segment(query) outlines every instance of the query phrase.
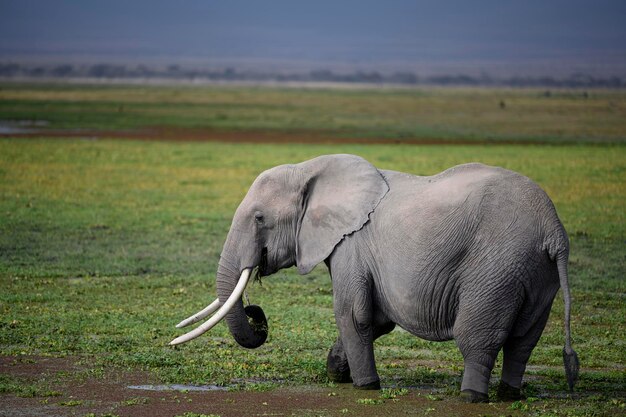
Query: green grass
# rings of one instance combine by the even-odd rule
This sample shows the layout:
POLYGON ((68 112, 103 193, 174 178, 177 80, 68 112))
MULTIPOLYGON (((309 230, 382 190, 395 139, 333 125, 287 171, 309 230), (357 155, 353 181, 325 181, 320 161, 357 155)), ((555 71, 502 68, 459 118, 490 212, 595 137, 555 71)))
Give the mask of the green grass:
MULTIPOLYGON (((251 300, 264 306, 270 322, 270 339, 262 348, 251 352, 237 347, 223 324, 201 339, 175 349, 165 346, 178 332, 172 325, 210 302, 215 293, 213 274, 233 211, 257 174, 272 165, 303 160, 323 153, 346 152, 360 154, 380 167, 430 175, 456 163, 473 160, 519 170, 539 182, 551 195, 572 239, 571 279, 574 297, 573 328, 575 342, 585 370, 601 369, 609 386, 626 383, 623 372, 611 373, 610 368, 625 369, 624 282, 626 222, 624 218, 626 151, 622 146, 451 146, 308 146, 141 143, 113 141, 43 140, 4 140, 0 142, 0 280, 2 287, 0 353, 94 355, 99 362, 155 370, 164 381, 231 384, 241 379, 251 382, 325 382, 324 357, 336 334, 332 309, 332 289, 324 266, 302 278, 292 270, 282 271, 250 289, 251 300)), ((458 378, 462 359, 453 342, 434 344, 397 331, 377 342, 377 355, 382 378, 410 385, 446 385, 458 378)), ((528 373, 551 377, 556 371, 555 384, 562 390, 565 382, 561 375, 562 301, 557 297, 551 319, 531 362, 541 367, 528 373)), ((584 371, 581 386, 596 384, 584 371)))
POLYGON ((63 394, 60 392, 49 389, 45 381, 38 381, 34 382, 24 378, 18 378, 7 375, 0 374, 0 394, 9 393, 13 394, 19 397, 29 398, 34 397, 55 397, 63 394))
POLYGON ((0 120, 46 120, 52 128, 70 129, 129 130, 160 126, 247 131, 317 132, 329 137, 383 138, 401 141, 408 138, 435 140, 489 140, 557 142, 626 142, 626 93, 619 91, 594 90, 585 98, 581 91, 556 91, 547 98, 542 90, 464 89, 385 89, 353 90, 349 89, 243 88, 204 86, 159 87, 36 85, 0 84, 0 120), (507 104, 505 109, 500 108, 501 101, 507 104))
MULTIPOLYGON (((215 298, 214 276, 220 251, 234 211, 255 177, 266 168, 329 153, 355 153, 378 166, 427 176, 462 162, 477 161, 509 168, 531 177, 549 193, 572 240, 570 271, 573 300, 572 332, 582 367, 577 398, 558 399, 567 389, 560 356, 563 343, 563 307, 559 292, 547 327, 531 359, 527 375, 526 393, 543 401, 521 405, 540 415, 588 415, 594 403, 602 416, 623 409, 626 381, 626 281, 626 147, 620 144, 594 145, 479 145, 457 146, 359 145, 289 145, 205 143, 179 143, 62 139, 0 139, 0 355, 74 355, 97 377, 110 367, 147 370, 162 383, 214 383, 260 391, 282 384, 326 384, 325 355, 337 336, 332 308, 332 286, 323 265, 304 277, 291 270, 282 271, 249 288, 250 301, 263 306, 271 328, 267 344, 251 352, 237 346, 222 323, 202 338, 173 349, 166 344, 182 332, 173 326, 215 298)), ((397 330, 376 342, 376 358, 384 386, 433 388, 438 399, 452 397, 457 393, 463 363, 454 342, 436 343, 424 341, 397 330)), ((120 95, 117 88, 45 88, 40 94, 61 95, 120 95)), ((2 376, 0 391, 27 394, 40 388, 2 376)), ((335 94, 358 97, 359 92, 312 92, 303 98, 304 102, 335 94)), ((26 87, 1 90, 0 94, 35 94, 26 87)), ((176 90, 145 89, 151 94, 166 96, 176 90)), ((126 100, 137 99, 143 89, 130 89, 126 100)), ((282 97, 292 91, 259 92, 282 97)), ((225 95, 236 95, 237 89, 223 89, 225 95)), ((254 90, 244 89, 239 93, 245 97, 254 90)))

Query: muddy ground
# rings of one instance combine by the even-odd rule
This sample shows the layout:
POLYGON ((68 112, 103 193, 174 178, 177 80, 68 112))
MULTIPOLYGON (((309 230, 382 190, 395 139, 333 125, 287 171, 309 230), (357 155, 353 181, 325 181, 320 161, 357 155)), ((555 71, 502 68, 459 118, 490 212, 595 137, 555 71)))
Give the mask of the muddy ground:
POLYGON ((171 390, 165 391, 138 390, 129 387, 137 385, 160 384, 147 373, 122 371, 118 369, 105 370, 103 374, 90 372, 89 361, 84 358, 70 357, 61 358, 24 356, 2 356, 0 360, 0 373, 21 381, 25 386, 32 384, 38 387, 36 394, 22 393, 0 393, 0 416, 104 416, 108 415, 125 416, 182 416, 188 413, 223 416, 392 416, 415 415, 442 416, 486 416, 517 415, 516 410, 511 410, 511 403, 465 404, 456 397, 426 389, 410 388, 408 394, 399 396, 395 399, 380 399, 380 391, 361 391, 353 389, 350 384, 342 384, 331 387, 325 385, 309 386, 282 386, 266 392, 217 390, 200 392, 171 390))
POLYGON ((77 138, 90 140, 105 139, 189 142, 209 142, 213 141, 241 143, 310 144, 382 144, 445 145, 481 145, 494 143, 526 145, 543 143, 539 140, 532 141, 518 140, 494 140, 484 139, 478 140, 414 137, 392 138, 362 137, 352 134, 339 135, 335 132, 328 132, 313 130, 282 131, 278 130, 256 131, 218 130, 207 128, 152 127, 142 129, 125 131, 119 130, 108 131, 75 129, 60 129, 52 130, 36 128, 20 129, 5 133, 0 132, 0 138, 16 137, 21 138, 77 138))

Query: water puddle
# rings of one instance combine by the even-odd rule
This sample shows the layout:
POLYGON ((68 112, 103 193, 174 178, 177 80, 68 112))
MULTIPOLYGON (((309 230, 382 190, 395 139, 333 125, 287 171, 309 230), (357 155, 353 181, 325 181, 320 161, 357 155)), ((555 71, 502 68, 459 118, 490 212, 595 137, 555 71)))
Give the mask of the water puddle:
POLYGON ((36 132, 36 131, 49 125, 49 122, 44 120, 0 120, 0 134, 20 134, 36 132))
POLYGON ((213 385, 192 385, 175 384, 171 385, 135 385, 129 386, 126 388, 138 390, 155 391, 183 391, 190 392, 194 391, 198 392, 215 391, 227 391, 228 387, 213 385))

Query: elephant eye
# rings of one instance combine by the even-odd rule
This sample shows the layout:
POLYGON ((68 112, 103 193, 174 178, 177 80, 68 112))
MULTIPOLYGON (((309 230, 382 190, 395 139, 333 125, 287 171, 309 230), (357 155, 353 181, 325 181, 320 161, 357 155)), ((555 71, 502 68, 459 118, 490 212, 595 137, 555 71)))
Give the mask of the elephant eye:
POLYGON ((262 213, 258 211, 256 212, 255 212, 254 216, 257 223, 263 223, 264 221, 264 217, 262 213))

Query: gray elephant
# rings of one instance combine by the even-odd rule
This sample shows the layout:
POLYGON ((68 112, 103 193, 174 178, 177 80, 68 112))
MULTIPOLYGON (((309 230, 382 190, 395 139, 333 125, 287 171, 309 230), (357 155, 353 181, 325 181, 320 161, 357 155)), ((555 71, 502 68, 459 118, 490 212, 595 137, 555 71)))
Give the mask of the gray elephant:
POLYGON ((460 396, 471 402, 486 401, 491 372, 500 348, 505 352, 498 396, 502 399, 518 399, 526 364, 546 324, 555 295, 561 286, 565 303, 565 344, 563 355, 570 390, 578 376, 578 360, 570 339, 570 297, 567 273, 569 240, 549 197, 532 180, 509 170, 474 163, 457 166, 433 176, 425 177, 378 169, 360 157, 349 155, 327 155, 293 165, 278 166, 258 176, 236 212, 222 252, 217 273, 217 298, 211 305, 177 325, 182 327, 217 313, 198 328, 172 341, 172 345, 183 343, 204 333, 224 317, 235 340, 245 348, 257 348, 267 339, 267 321, 259 306, 243 306, 241 296, 254 267, 263 277, 295 265, 301 274, 308 274, 316 265, 324 261, 331 273, 338 338, 328 355, 327 366, 330 379, 337 382, 352 382, 356 388, 380 389, 374 358, 373 341, 398 326, 416 336, 433 341, 455 340, 465 360, 460 396))

